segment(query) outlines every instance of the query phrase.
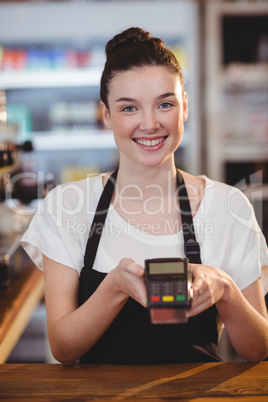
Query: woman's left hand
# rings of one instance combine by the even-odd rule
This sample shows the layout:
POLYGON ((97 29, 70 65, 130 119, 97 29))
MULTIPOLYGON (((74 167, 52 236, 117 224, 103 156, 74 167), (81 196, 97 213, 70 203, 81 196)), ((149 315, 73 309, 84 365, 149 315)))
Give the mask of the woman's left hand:
POLYGON ((230 277, 225 273, 221 270, 216 268, 200 264, 190 264, 190 269, 192 270, 193 280, 193 298, 191 308, 187 311, 187 316, 190 317, 194 316, 202 312, 210 307, 217 302, 223 297, 225 289, 225 285, 230 277))

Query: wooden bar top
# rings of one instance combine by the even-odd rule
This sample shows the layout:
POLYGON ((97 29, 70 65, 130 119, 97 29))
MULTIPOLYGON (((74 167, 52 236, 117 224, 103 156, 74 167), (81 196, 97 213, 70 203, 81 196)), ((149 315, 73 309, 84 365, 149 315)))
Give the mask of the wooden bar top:
POLYGON ((140 401, 155 402, 175 400, 186 402, 228 402, 232 401, 245 402, 268 402, 268 362, 252 363, 237 362, 233 363, 220 363, 189 363, 185 364, 140 366, 100 365, 78 365, 67 367, 57 364, 6 364, 0 365, 0 400, 37 401, 88 401, 92 400, 99 401, 140 401))
POLYGON ((43 297, 44 293, 43 273, 38 269, 29 260, 21 272, 12 282, 7 290, 0 292, 0 363, 4 363, 19 339, 29 321, 34 310, 43 297))

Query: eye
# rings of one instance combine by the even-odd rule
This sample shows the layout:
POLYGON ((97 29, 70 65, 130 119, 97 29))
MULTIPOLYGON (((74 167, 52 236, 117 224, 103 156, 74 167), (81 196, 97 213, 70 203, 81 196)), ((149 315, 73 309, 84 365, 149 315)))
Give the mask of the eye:
POLYGON ((164 102, 160 104, 159 107, 161 109, 168 109, 172 107, 173 105, 172 103, 168 102, 164 102))
POLYGON ((123 108, 122 107, 121 111, 126 112, 132 112, 138 110, 133 106, 127 106, 123 108))

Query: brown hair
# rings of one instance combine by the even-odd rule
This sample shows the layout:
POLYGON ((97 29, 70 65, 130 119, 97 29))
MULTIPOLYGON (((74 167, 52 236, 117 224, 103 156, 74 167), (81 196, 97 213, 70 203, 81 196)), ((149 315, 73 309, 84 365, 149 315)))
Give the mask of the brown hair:
POLYGON ((117 73, 145 66, 161 66, 166 67, 179 78, 183 90, 184 92, 184 83, 181 68, 176 58, 171 51, 166 48, 162 40, 158 38, 151 37, 150 33, 136 27, 132 27, 115 36, 111 40, 107 42, 105 49, 106 55, 106 61, 101 80, 100 95, 101 99, 108 109, 108 99, 109 85, 112 79, 117 73))

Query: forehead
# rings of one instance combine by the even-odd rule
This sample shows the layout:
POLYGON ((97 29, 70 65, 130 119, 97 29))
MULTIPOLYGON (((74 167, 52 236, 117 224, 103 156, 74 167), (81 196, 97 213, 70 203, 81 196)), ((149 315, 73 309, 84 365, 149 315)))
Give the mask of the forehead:
POLYGON ((153 96, 168 92, 173 92, 176 94, 181 94, 182 88, 180 82, 179 77, 170 71, 168 68, 159 66, 145 66, 117 73, 111 80, 109 88, 109 98, 113 100, 118 97, 125 96, 135 98, 148 93, 153 96))

